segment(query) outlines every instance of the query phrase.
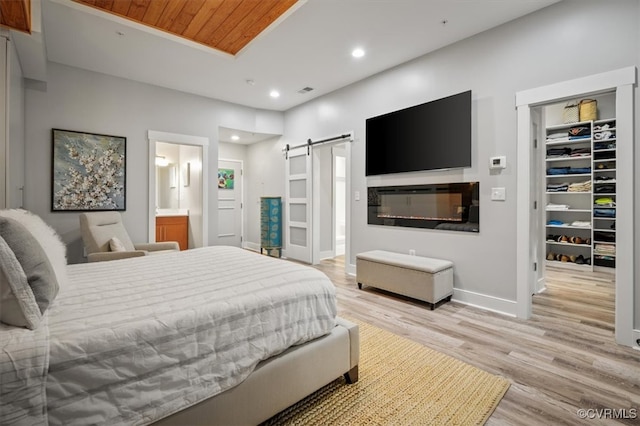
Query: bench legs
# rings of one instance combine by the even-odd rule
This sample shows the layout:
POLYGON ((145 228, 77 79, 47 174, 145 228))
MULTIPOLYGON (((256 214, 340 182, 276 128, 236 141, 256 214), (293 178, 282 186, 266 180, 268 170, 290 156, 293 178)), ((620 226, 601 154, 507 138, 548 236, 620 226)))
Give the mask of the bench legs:
POLYGON ((358 284, 358 288, 361 289, 362 289, 362 283, 356 283, 358 284))

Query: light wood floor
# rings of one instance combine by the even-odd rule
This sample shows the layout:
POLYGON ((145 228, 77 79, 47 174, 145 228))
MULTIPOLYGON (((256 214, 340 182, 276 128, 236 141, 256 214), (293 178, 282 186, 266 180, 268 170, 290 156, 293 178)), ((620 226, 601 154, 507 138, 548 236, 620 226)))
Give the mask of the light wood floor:
MULTIPOLYGON (((317 267, 330 277, 337 287, 339 314, 353 317, 406 337, 478 367, 486 371, 509 379, 512 385, 487 424, 492 425, 511 425, 640 424, 640 351, 617 345, 614 340, 614 276, 610 274, 574 272, 557 269, 547 271, 547 291, 534 297, 532 319, 525 321, 486 311, 454 302, 444 303, 431 312, 426 304, 367 287, 359 291, 354 277, 345 274, 343 257, 323 262, 317 267), (577 414, 579 409, 617 409, 619 420, 581 419, 577 414)), ((590 411, 590 416, 597 416, 596 412, 590 411)))

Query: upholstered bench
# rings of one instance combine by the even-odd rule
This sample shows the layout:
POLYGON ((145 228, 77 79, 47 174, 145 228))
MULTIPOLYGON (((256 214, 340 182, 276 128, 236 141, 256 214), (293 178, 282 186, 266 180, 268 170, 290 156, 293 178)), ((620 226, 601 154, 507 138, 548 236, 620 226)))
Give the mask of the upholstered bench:
POLYGON ((358 285, 361 290, 363 284, 420 300, 430 303, 432 311, 436 303, 444 299, 450 300, 453 293, 453 263, 450 261, 403 254, 379 250, 375 250, 357 254, 356 259, 356 276, 358 285))

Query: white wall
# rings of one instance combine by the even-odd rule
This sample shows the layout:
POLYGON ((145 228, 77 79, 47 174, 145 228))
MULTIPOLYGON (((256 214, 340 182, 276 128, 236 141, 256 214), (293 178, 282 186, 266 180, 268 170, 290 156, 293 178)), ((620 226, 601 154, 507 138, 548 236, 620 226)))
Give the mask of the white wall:
MULTIPOLYGON (((260 245, 260 197, 267 196, 281 196, 284 202, 285 194, 285 161, 282 149, 287 143, 280 136, 269 140, 256 143, 247 147, 246 161, 244 167, 244 184, 246 206, 245 213, 246 217, 245 240, 248 247, 259 249, 260 245)), ((282 241, 284 245, 286 229, 283 229, 282 241)), ((285 223, 285 216, 287 212, 283 210, 283 223, 285 223)))
MULTIPOLYGON (((373 249, 384 249, 406 253, 413 248, 417 254, 452 260, 455 265, 455 287, 486 307, 497 300, 515 308, 516 290, 515 248, 516 220, 516 126, 515 93, 518 91, 638 64, 638 0, 602 2, 593 0, 568 0, 442 49, 285 112, 285 140, 302 141, 353 130, 356 134, 351 153, 351 244, 347 259, 353 265, 357 253, 373 249), (464 91, 470 89, 473 93, 472 139, 472 167, 460 170, 412 173, 366 178, 364 172, 366 118, 464 91), (365 195, 367 186, 450 182, 480 181, 480 230, 479 234, 366 225, 366 195, 359 201, 353 200, 355 190, 365 195), (488 168, 489 156, 506 155, 508 167, 500 173, 490 173, 488 168), (490 201, 491 187, 506 187, 507 200, 502 202, 490 201)), ((281 164, 274 164, 272 172, 267 174, 279 179, 276 169, 281 164)))
MULTIPOLYGON (((51 213, 51 128, 57 128, 123 136, 127 137, 126 211, 123 215, 124 222, 134 242, 148 241, 148 149, 147 130, 152 130, 210 138, 208 168, 217 170, 219 126, 242 128, 250 131, 263 132, 265 128, 275 128, 281 124, 282 114, 263 111, 96 73, 49 62, 47 69, 47 89, 42 91, 26 88, 26 166, 29 171, 25 183, 25 207, 39 215, 59 232, 68 246, 71 262, 82 261, 82 250, 77 213, 65 212, 51 213)), ((217 240, 217 185, 209 185, 209 244, 215 244, 217 240)))

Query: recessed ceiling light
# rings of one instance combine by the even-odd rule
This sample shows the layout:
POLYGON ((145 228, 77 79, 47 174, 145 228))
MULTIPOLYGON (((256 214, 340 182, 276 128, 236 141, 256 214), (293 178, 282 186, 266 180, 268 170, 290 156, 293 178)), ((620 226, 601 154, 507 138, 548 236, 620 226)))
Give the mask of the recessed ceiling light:
POLYGON ((231 136, 231 140, 236 141, 240 139, 240 137, 239 136, 234 134, 234 135, 231 136))
POLYGON ((280 94, 277 90, 273 90, 270 92, 270 96, 273 98, 277 98, 281 95, 280 94))
POLYGON ((365 55, 365 51, 361 48, 355 48, 352 52, 352 56, 355 58, 360 58, 364 56, 365 55))

